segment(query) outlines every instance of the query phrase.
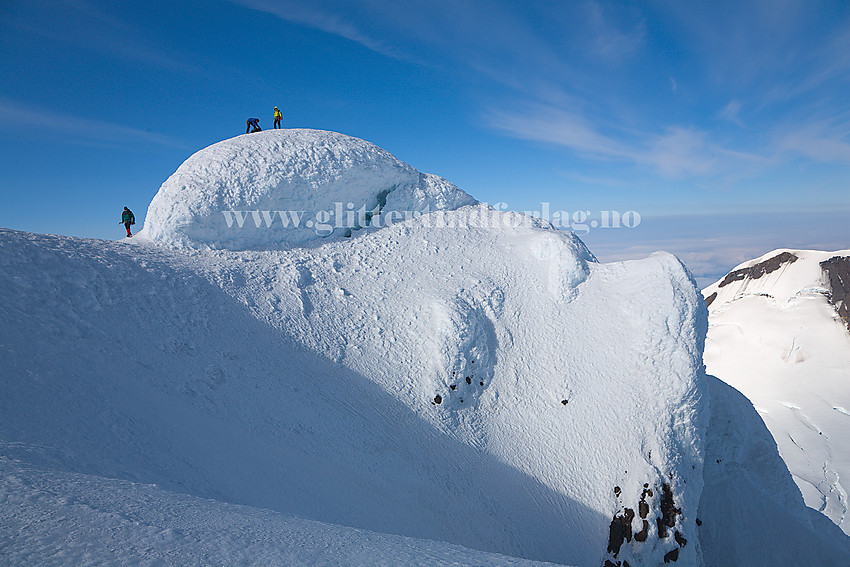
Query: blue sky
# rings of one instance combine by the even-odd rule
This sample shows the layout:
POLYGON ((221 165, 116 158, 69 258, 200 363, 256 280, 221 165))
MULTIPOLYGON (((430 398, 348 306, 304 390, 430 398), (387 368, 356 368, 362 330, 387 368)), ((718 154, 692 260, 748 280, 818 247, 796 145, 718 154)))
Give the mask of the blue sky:
POLYGON ((246 117, 257 116, 270 128, 275 104, 284 112, 284 126, 329 129, 368 139, 419 169, 446 177, 482 201, 507 203, 512 210, 534 210, 547 201, 555 211, 638 211, 643 219, 639 229, 590 233, 585 239, 603 260, 627 257, 657 244, 679 254, 702 279, 721 274, 742 260, 782 246, 850 248, 850 140, 850 3, 793 1, 505 2, 496 0, 362 1, 214 0, 194 1, 8 0, 0 4, 0 226, 32 231, 118 239, 120 211, 127 204, 141 218, 160 184, 193 152, 217 141, 242 133, 246 117), (713 261, 701 267, 696 252, 713 246, 713 261), (716 227, 718 234, 707 237, 705 227, 716 227))

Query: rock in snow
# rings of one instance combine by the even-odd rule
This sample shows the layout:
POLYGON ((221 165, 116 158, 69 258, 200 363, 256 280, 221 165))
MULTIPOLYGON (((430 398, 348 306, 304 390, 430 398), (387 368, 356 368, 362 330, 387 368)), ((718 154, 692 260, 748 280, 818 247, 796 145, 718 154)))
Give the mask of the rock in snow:
POLYGON ((708 371, 738 389, 752 401, 778 444, 779 450, 809 506, 822 512, 847 532, 850 526, 845 520, 848 508, 847 483, 850 473, 850 337, 847 314, 850 285, 850 250, 831 252, 791 250, 777 250, 741 265, 704 291, 710 310, 708 339, 704 356, 708 371))
POLYGON ((371 144, 335 133, 289 130, 236 137, 196 153, 163 186, 151 205, 142 238, 115 243, 0 230, 0 450, 0 552, 13 564, 232 563, 297 565, 454 564, 525 565, 531 560, 574 565, 708 565, 845 564, 850 558, 848 539, 839 529, 805 506, 757 413, 737 392, 705 374, 702 359, 708 311, 689 273, 675 257, 661 252, 639 261, 599 264, 578 238, 522 215, 493 211, 440 178, 419 173, 371 144), (348 202, 374 208, 365 221, 323 235, 303 227, 227 224, 223 211, 305 211, 309 220, 348 202))

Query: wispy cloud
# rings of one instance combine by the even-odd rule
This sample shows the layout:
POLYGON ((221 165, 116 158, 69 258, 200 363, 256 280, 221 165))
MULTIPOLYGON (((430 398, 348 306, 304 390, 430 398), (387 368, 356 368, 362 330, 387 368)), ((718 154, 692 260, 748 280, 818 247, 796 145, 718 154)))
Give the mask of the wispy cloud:
POLYGON ((581 153, 607 159, 633 158, 633 152, 629 147, 602 133, 583 115, 556 107, 539 104, 531 104, 523 106, 512 106, 508 108, 492 108, 485 113, 485 121, 493 128, 520 139, 551 143, 566 147, 581 153))
POLYGON ((719 117, 724 120, 735 124, 744 128, 744 124, 740 116, 740 114, 743 104, 737 100, 731 100, 718 114, 719 117))
POLYGON ((148 144, 183 149, 192 149, 189 144, 181 140, 168 136, 117 124, 77 117, 26 104, 0 97, 0 127, 20 138, 22 131, 28 136, 34 135, 56 142, 70 142, 77 143, 81 141, 118 146, 148 144))
POLYGON ((587 46, 596 54, 607 59, 622 60, 631 59, 644 43, 646 30, 645 19, 637 13, 632 14, 631 25, 627 27, 620 25, 612 15, 612 11, 624 11, 626 7, 618 6, 613 9, 598 2, 587 1, 581 5, 585 30, 588 37, 587 46))
POLYGON ((288 0, 229 0, 233 3, 273 15, 283 20, 313 28, 351 40, 379 53, 398 59, 404 55, 390 44, 381 41, 371 36, 354 22, 354 18, 348 18, 339 12, 339 6, 325 6, 322 2, 312 3, 288 0))
POLYGON ((600 0, 566 3, 530 2, 521 5, 497 0, 403 0, 391 3, 363 0, 341 3, 330 0, 229 0, 234 3, 348 39, 386 56, 444 66, 473 77, 484 125, 509 137, 558 145, 588 159, 641 166, 654 175, 669 178, 741 179, 787 155, 827 161, 845 161, 849 141, 841 131, 815 124, 805 110, 830 97, 828 108, 838 104, 834 96, 810 94, 837 80, 850 89, 850 32, 833 22, 824 38, 815 35, 829 10, 813 10, 805 0, 756 0, 743 4, 730 0, 701 5, 664 0, 629 7, 600 0), (764 111, 766 105, 796 97, 801 112, 764 111), (649 24, 666 32, 653 31, 654 42, 648 41, 649 24), (729 101, 720 110, 716 100, 729 101))
POLYGON ((59 0, 46 7, 36 3, 21 3, 21 9, 14 11, 4 23, 20 33, 29 34, 40 38, 115 56, 174 71, 187 72, 198 72, 198 67, 174 57, 167 48, 158 45, 154 39, 128 22, 122 20, 88 0, 59 0), (50 17, 41 17, 43 11, 50 11, 50 17))
POLYGON ((795 129, 784 128, 775 134, 774 142, 780 154, 792 154, 801 155, 819 162, 837 162, 850 163, 850 118, 846 115, 820 120, 798 125, 795 129))
POLYGON ((582 155, 600 160, 617 161, 650 167, 658 174, 667 178, 680 178, 690 176, 710 176, 721 175, 732 169, 733 163, 739 168, 767 162, 767 158, 726 148, 711 142, 708 133, 692 127, 674 126, 665 128, 660 132, 636 131, 624 128, 617 131, 616 126, 606 125, 612 134, 603 133, 598 125, 593 123, 582 115, 546 105, 532 105, 525 107, 514 107, 510 110, 492 109, 486 113, 485 119, 491 127, 517 138, 554 144, 568 148, 582 155))

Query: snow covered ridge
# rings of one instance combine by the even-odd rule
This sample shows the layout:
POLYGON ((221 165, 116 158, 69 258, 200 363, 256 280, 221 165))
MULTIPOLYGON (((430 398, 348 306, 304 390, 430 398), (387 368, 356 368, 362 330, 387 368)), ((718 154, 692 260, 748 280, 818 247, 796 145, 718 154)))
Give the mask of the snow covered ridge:
POLYGON ((780 249, 768 253, 758 258, 740 264, 722 279, 703 290, 709 307, 717 300, 718 305, 728 303, 747 295, 760 294, 776 299, 780 303, 789 301, 802 293, 825 293, 841 318, 846 322, 850 331, 850 269, 850 250, 831 252, 780 249), (805 259, 800 264, 794 265, 799 259, 805 259))
POLYGON ((400 184, 417 176, 379 148, 337 134, 301 131, 303 148, 285 134, 253 135, 207 148, 185 164, 187 183, 167 182, 155 200, 172 228, 150 238, 108 242, 0 231, 0 547, 16 563, 153 564, 162 557, 247 558, 251 548, 272 564, 370 564, 370 557, 417 561, 466 564, 521 565, 525 559, 581 566, 850 564, 850 541, 834 524, 805 505, 758 414, 738 392, 705 373, 702 356, 708 321, 706 305, 685 266, 665 252, 637 261, 599 264, 578 237, 535 220, 473 204, 465 194, 400 184), (419 205, 445 209, 346 237, 275 241, 269 228, 240 241, 194 206, 242 203, 232 195, 257 195, 256 210, 287 210, 301 207, 261 202, 263 198, 331 202, 385 194, 387 208, 394 197, 425 195, 419 205), (239 533, 199 544, 209 525, 239 526, 239 533), (249 146, 270 141, 286 147, 259 168, 263 152, 249 146), (258 170, 264 179, 293 174, 298 183, 256 183, 258 170), (269 534, 287 547, 255 545, 269 534), (114 544, 116 531, 131 538, 127 547, 114 544), (276 173, 281 155, 295 168, 276 173), (128 497, 97 497, 101 490, 118 491, 128 497), (196 173, 223 195, 197 185, 196 173), (379 550, 365 558, 360 543, 379 550), (202 157, 221 150, 228 159, 202 157), (471 549, 502 555, 486 558, 471 549))
POLYGON ((778 444, 779 450, 809 506, 821 512, 849 533, 850 524, 847 520, 850 467, 850 422, 847 410, 850 406, 850 324, 848 320, 848 293, 850 289, 850 250, 831 252, 804 250, 777 250, 740 265, 721 280, 704 290, 709 309, 709 329, 705 354, 707 370, 741 391, 754 403, 778 444))
POLYGON ((142 236, 172 246, 238 250, 280 249, 334 235, 350 236, 352 231, 365 226, 383 226, 430 211, 449 210, 476 203, 474 199, 443 178, 420 172, 395 158, 388 152, 366 141, 333 132, 299 129, 287 129, 247 134, 217 143, 194 154, 164 183, 149 206, 142 236))

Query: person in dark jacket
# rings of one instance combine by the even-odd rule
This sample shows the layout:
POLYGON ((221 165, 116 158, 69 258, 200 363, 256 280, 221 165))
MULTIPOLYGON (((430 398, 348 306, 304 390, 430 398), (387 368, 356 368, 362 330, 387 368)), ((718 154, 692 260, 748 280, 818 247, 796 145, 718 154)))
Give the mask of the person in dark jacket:
POLYGON ((251 133, 258 132, 262 131, 259 125, 259 118, 249 118, 246 122, 246 134, 250 132, 251 133))
POLYGON ((127 237, 132 237, 130 226, 135 224, 135 219, 133 213, 125 206, 122 214, 122 218, 121 223, 123 223, 126 229, 127 233, 127 237))

